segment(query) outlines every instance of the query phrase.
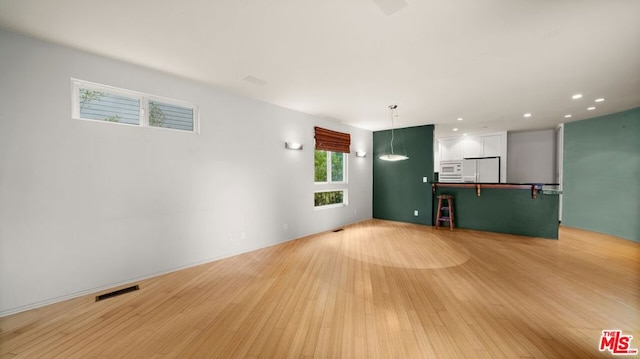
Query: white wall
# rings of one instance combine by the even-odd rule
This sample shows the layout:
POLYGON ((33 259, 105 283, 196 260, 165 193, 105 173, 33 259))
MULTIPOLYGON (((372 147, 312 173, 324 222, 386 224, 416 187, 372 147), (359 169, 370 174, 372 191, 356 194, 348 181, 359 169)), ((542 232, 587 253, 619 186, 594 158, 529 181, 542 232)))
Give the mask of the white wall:
POLYGON ((366 219, 372 217, 372 158, 355 158, 355 149, 372 153, 372 132, 337 124, 280 107, 233 95, 199 83, 0 30, 0 280, 0 316, 185 267, 259 248, 366 219), (71 77, 195 103, 200 109, 200 134, 187 133, 71 119, 71 94, 70 81, 71 77), (313 129, 314 125, 351 133, 353 153, 349 156, 349 207, 313 210, 313 129), (284 150, 284 140, 304 142, 304 151, 284 150))
POLYGON ((549 130, 509 133, 507 137, 508 161, 507 171, 508 182, 519 183, 556 183, 557 179, 556 173, 557 169, 557 148, 556 133, 554 129, 549 130))

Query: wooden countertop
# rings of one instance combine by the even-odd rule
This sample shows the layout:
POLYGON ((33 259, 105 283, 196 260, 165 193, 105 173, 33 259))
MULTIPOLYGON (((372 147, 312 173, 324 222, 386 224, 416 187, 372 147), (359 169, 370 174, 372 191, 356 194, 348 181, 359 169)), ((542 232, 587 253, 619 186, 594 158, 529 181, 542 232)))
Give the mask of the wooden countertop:
MULTIPOLYGON (((435 195, 436 187, 445 187, 468 188, 476 188, 477 197, 481 195, 481 188, 507 189, 511 189, 530 190, 532 198, 535 199, 539 191, 543 190, 543 187, 556 187, 560 185, 556 183, 482 183, 448 182, 432 182, 432 190, 435 195)), ((555 190, 553 194, 560 194, 560 191, 555 190)))

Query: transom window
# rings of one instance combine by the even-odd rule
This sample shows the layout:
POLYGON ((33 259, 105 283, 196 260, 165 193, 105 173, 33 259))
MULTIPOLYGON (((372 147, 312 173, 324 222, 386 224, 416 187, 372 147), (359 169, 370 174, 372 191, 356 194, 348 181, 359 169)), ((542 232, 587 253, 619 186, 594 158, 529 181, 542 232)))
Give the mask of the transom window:
POLYGON ((341 189, 337 190, 318 191, 314 192, 314 205, 316 208, 321 207, 338 206, 342 206, 347 205, 347 189, 341 189))
POLYGON ((192 132, 197 132, 198 125, 197 120, 197 107, 184 102, 94 83, 72 79, 72 85, 73 89, 72 114, 75 119, 99 121, 144 127, 153 127, 192 132))

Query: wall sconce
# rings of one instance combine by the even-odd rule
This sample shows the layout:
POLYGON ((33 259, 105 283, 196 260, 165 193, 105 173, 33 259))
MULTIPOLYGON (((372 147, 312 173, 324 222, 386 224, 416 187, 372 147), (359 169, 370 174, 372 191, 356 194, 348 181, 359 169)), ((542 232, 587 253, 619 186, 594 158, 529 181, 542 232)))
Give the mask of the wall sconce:
POLYGON ((301 143, 293 142, 285 142, 285 147, 286 149, 295 150, 301 150, 303 149, 303 145, 301 143))
POLYGON ((362 158, 366 157, 366 152, 364 151, 356 151, 356 157, 362 157, 362 158))

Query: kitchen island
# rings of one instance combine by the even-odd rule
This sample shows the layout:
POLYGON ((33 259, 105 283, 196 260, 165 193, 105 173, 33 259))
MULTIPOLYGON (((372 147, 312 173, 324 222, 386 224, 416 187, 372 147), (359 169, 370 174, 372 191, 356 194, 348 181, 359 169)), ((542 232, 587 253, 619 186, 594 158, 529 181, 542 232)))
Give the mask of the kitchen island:
POLYGON ((545 238, 552 239, 558 239, 559 214, 559 192, 556 184, 528 183, 456 183, 432 182, 434 224, 437 212, 437 195, 447 194, 454 196, 454 210, 455 226, 461 228, 545 238))

